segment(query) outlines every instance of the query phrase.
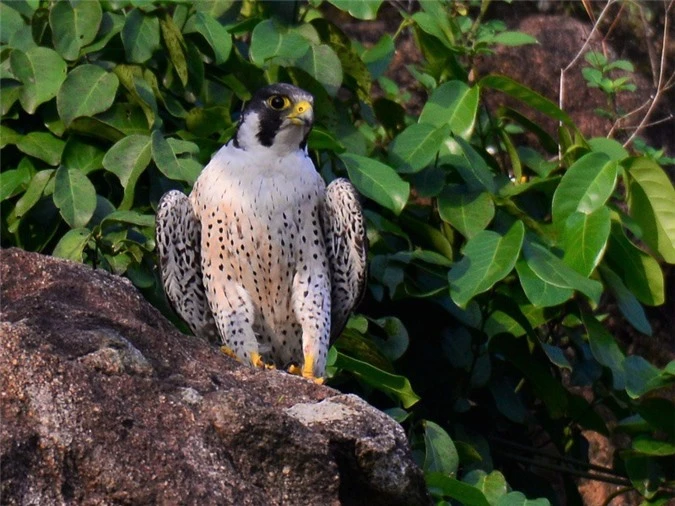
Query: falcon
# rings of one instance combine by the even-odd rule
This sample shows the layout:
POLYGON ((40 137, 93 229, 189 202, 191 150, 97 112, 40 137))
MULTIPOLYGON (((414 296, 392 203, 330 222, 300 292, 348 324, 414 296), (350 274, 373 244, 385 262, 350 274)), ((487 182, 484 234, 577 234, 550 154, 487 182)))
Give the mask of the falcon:
POLYGON ((318 382, 324 377, 328 349, 333 340, 341 333, 351 312, 363 296, 366 276, 366 241, 364 221, 356 190, 348 180, 340 178, 326 186, 308 154, 307 141, 314 119, 313 96, 294 85, 278 83, 260 89, 243 110, 234 137, 217 152, 201 173, 189 197, 176 190, 164 194, 157 207, 156 235, 162 281, 169 302, 196 335, 220 344, 225 352, 254 367, 282 368, 318 382))

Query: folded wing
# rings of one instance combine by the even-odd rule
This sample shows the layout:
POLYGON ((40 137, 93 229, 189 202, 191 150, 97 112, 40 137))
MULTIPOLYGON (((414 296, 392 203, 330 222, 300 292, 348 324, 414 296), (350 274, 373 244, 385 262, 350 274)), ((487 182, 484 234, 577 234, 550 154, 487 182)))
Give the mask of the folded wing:
POLYGON ((366 266, 367 240, 363 215, 356 190, 348 180, 340 178, 328 185, 322 211, 322 223, 331 275, 331 340, 334 341, 342 332, 351 312, 362 299, 365 289, 367 270, 366 266))
POLYGON ((214 319, 207 300, 202 277, 201 258, 201 238, 200 224, 195 216, 188 197, 179 191, 174 190, 164 194, 159 203, 156 219, 156 239, 160 263, 160 270, 165 292, 169 301, 177 314, 186 322, 194 334, 214 342, 220 341, 214 319))

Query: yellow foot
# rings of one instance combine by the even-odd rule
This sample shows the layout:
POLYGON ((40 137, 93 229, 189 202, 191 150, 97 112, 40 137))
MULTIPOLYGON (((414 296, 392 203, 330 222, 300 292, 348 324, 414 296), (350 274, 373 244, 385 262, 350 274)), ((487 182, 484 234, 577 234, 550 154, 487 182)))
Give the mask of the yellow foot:
POLYGON ((265 368, 266 365, 260 354, 256 352, 252 352, 251 355, 251 362, 254 367, 259 368, 265 368))
POLYGON ((239 360, 239 359, 233 350, 228 347, 224 345, 220 347, 220 351, 226 355, 237 360, 239 360))
POLYGON ((288 367, 287 372, 293 375, 297 375, 298 376, 302 375, 302 371, 300 367, 294 364, 292 364, 288 367))
POLYGON ((318 384, 323 384, 325 380, 324 378, 316 377, 314 374, 314 358, 312 354, 307 354, 305 357, 304 365, 303 365, 301 373, 304 378, 312 381, 318 384))

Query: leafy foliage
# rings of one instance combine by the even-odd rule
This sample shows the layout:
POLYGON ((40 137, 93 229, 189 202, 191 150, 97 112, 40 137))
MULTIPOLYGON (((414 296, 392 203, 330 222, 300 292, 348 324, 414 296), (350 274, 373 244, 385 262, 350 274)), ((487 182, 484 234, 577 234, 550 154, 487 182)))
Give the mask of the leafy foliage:
MULTIPOLYGON (((187 192, 212 153, 231 137, 241 103, 266 82, 289 81, 311 91, 316 97, 317 123, 308 145, 325 179, 347 174, 363 196, 370 243, 370 282, 368 299, 331 351, 329 372, 336 387, 357 391, 406 425, 438 504, 548 504, 548 499, 526 500, 526 495, 555 497, 547 483, 524 467, 516 474, 502 474, 504 459, 519 459, 504 441, 530 448, 533 427, 542 431, 560 454, 587 461, 581 430, 625 433, 632 441, 616 462, 625 482, 653 502, 666 497, 675 451, 671 402, 659 396, 658 390, 675 382, 675 364, 659 369, 640 356, 627 355, 605 324, 606 302, 613 301, 636 333, 652 334, 644 307, 665 303, 663 263, 675 263, 675 190, 659 163, 664 154, 643 145, 635 156, 610 139, 585 139, 565 112, 534 91, 504 76, 477 77, 470 72, 473 56, 489 53, 495 44, 518 45, 535 41, 497 21, 481 21, 460 4, 427 1, 413 15, 401 12, 401 28, 366 50, 323 14, 319 0, 307 4, 247 2, 3 2, 0 57, 2 169, 0 183, 2 243, 88 263, 125 275, 168 315, 154 263, 154 209, 161 194, 174 187, 187 192), (395 37, 410 29, 425 61, 408 69, 428 95, 418 118, 409 113, 409 95, 383 74, 392 60, 395 37), (487 113, 479 97, 488 89, 519 99, 524 107, 487 113), (526 116, 532 108, 562 123, 554 138, 526 116), (534 150, 515 132, 531 131, 541 142, 534 150), (594 402, 590 403, 572 387, 591 387, 594 402), (507 478, 522 490, 512 491, 507 478), (612 423, 598 413, 611 413, 612 423)), ((609 79, 611 70, 632 70, 623 62, 608 63, 596 54, 587 56, 586 79, 612 96, 631 87, 625 78, 609 79)), ((362 21, 376 18, 382 2, 330 1, 334 8, 362 21)))

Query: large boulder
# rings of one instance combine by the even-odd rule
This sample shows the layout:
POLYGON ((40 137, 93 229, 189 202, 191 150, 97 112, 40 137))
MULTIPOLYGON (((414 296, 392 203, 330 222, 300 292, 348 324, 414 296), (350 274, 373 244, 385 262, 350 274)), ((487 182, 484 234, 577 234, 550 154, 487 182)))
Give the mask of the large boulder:
POLYGON ((430 503, 421 473, 411 457, 404 432, 396 422, 358 398, 278 371, 255 371, 240 365, 201 339, 182 335, 123 278, 79 264, 14 249, 0 251, 1 301, 0 324, 0 460, 2 464, 0 496, 3 504, 135 504, 264 505, 287 504, 323 505, 414 505, 430 503))

